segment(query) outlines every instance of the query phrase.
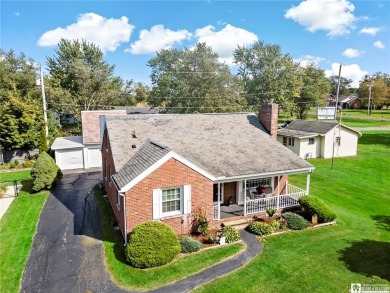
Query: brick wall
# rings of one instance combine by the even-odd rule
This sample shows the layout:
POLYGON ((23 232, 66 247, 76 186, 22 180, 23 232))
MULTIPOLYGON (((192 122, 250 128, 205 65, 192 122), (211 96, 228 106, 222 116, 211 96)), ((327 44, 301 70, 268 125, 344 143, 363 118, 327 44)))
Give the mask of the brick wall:
POLYGON ((232 198, 233 203, 237 203, 236 193, 237 191, 237 182, 227 182, 229 183, 224 183, 224 197, 223 202, 226 203, 227 203, 229 197, 231 196, 232 198))
MULTIPOLYGON (((184 185, 191 185, 191 211, 200 206, 205 208, 207 218, 211 221, 213 214, 213 182, 175 159, 172 158, 165 163, 146 178, 137 184, 126 193, 127 230, 128 233, 137 225, 143 222, 153 220, 153 197, 152 195, 153 189, 159 189, 183 186, 184 185)), ((189 232, 191 228, 191 217, 187 214, 178 216, 160 219, 161 221, 169 226, 178 234, 184 234, 189 232)))
POLYGON ((270 134, 275 140, 277 139, 278 119, 278 104, 277 104, 271 103, 273 104, 265 104, 261 105, 259 112, 259 117, 260 121, 270 134))
POLYGON ((122 234, 123 236, 125 232, 124 227, 124 219, 123 206, 124 202, 123 197, 120 197, 120 209, 117 208, 117 190, 114 183, 111 179, 111 175, 115 174, 116 172, 114 164, 108 135, 107 135, 105 129, 102 145, 102 153, 103 183, 104 188, 107 193, 110 204, 121 229, 122 234), (111 168, 111 173, 109 172, 111 168))
POLYGON ((288 179, 288 175, 283 175, 282 177, 281 175, 279 182, 278 181, 278 176, 274 177, 274 194, 276 195, 278 192, 278 182, 279 184, 279 190, 280 194, 285 194, 286 192, 286 183, 288 179))

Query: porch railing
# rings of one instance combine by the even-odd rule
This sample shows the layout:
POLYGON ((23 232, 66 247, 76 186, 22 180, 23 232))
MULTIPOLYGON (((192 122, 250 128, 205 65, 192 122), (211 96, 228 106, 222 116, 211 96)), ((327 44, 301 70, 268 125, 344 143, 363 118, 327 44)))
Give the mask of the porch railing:
POLYGON ((277 209, 297 206, 299 205, 298 200, 301 196, 305 195, 305 190, 299 188, 287 183, 286 188, 287 193, 282 195, 269 197, 270 198, 264 198, 249 200, 246 201, 246 214, 252 214, 262 212, 268 208, 277 209))

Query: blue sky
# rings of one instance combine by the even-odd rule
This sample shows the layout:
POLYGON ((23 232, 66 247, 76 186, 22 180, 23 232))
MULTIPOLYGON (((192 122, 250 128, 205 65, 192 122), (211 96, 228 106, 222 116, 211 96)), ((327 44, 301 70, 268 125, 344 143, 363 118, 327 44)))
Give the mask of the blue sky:
POLYGON ((116 65, 116 74, 124 78, 149 83, 150 68, 146 65, 148 60, 154 57, 157 51, 166 48, 175 48, 192 47, 196 41, 205 42, 219 54, 221 61, 225 62, 235 70, 232 61, 232 52, 237 45, 249 46, 257 40, 280 45, 284 53, 289 53, 295 60, 304 64, 308 61, 314 61, 329 74, 337 75, 339 63, 343 63, 342 76, 353 79, 356 85, 363 75, 380 71, 390 73, 390 1, 305 0, 301 1, 81 1, 1 1, 1 34, 0 45, 2 49, 23 52, 38 63, 46 64, 46 57, 54 55, 55 45, 61 37, 76 39, 83 38, 100 46, 105 53, 107 63, 116 65))

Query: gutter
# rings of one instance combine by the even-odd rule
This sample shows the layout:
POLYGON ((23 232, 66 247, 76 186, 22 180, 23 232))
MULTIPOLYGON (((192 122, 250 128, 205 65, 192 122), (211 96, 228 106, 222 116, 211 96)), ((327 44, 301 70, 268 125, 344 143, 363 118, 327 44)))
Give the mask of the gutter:
POLYGON ((314 171, 315 167, 310 167, 312 168, 305 168, 293 170, 283 171, 284 172, 279 171, 273 172, 246 175, 229 177, 219 177, 213 182, 215 183, 219 183, 235 181, 246 179, 255 179, 261 177, 267 177, 279 175, 287 175, 292 174, 307 173, 305 172, 311 173, 314 171))

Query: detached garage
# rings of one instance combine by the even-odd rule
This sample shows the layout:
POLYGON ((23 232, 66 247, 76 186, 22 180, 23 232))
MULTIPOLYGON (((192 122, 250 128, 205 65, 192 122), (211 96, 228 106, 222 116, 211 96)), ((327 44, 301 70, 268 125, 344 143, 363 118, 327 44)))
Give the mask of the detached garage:
POLYGON ((126 110, 108 110, 104 111, 81 111, 82 125, 82 136, 61 137, 56 139, 50 148, 55 151, 55 159, 57 164, 61 170, 78 169, 86 169, 100 167, 102 166, 101 143, 101 133, 100 116, 109 115, 126 115, 126 110))

